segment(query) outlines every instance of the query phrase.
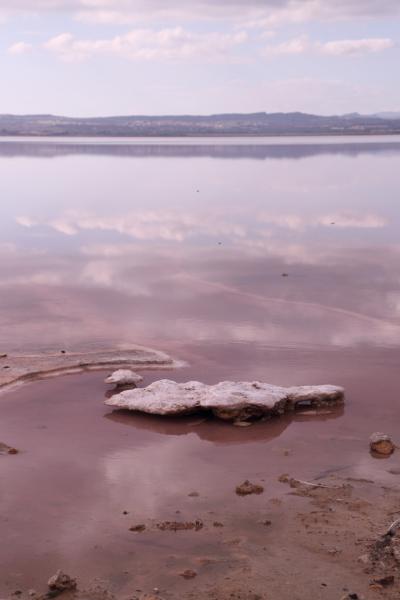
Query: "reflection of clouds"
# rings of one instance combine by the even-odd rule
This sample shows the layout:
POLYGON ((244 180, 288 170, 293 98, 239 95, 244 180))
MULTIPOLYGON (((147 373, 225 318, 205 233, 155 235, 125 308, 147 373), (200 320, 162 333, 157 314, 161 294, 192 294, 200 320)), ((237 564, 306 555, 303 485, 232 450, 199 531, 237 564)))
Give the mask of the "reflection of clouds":
POLYGON ((359 215, 348 213, 341 214, 333 214, 318 218, 318 224, 325 225, 331 225, 333 222, 337 227, 350 228, 381 228, 387 225, 387 220, 379 216, 372 214, 359 215))
POLYGON ((296 230, 303 230, 308 227, 325 226, 330 226, 334 223, 336 227, 349 228, 358 228, 367 229, 382 228, 387 224, 387 220, 377 215, 371 214, 358 214, 345 212, 343 213, 335 213, 313 217, 304 217, 294 214, 265 214, 260 215, 260 220, 266 223, 285 228, 296 230))
POLYGON ((196 449, 202 444, 192 436, 164 437, 153 444, 131 450, 126 449, 105 458, 103 465, 110 495, 110 501, 117 506, 121 504, 121 496, 128 506, 134 507, 136 513, 148 517, 156 517, 168 516, 168 510, 198 486, 209 487, 211 474, 209 470, 210 464, 206 468, 202 460, 196 454, 196 449), (182 470, 186 471, 184 477, 177 476, 177 471, 182 470), (185 462, 185 456, 190 466, 187 470, 184 468, 185 462))
POLYGON ((372 214, 340 213, 304 217, 298 214, 270 213, 263 212, 254 216, 253 222, 245 224, 248 211, 236 211, 228 214, 210 210, 206 213, 184 213, 180 211, 154 210, 152 211, 138 211, 118 216, 102 216, 71 212, 57 218, 40 222, 25 216, 17 217, 17 223, 28 228, 44 225, 66 235, 74 235, 86 231, 111 232, 141 240, 158 240, 180 242, 194 236, 208 236, 212 237, 227 236, 237 239, 249 238, 260 233, 260 223, 279 228, 284 228, 294 231, 301 231, 309 227, 330 226, 334 223, 338 228, 383 228, 387 222, 385 218, 372 214))
POLYGON ((240 223, 228 223, 223 215, 213 217, 209 215, 193 215, 170 211, 161 210, 159 211, 140 211, 120 216, 100 216, 69 213, 59 218, 39 222, 27 217, 17 217, 17 223, 29 228, 41 225, 45 225, 67 235, 74 235, 84 231, 108 231, 132 237, 139 240, 159 240, 180 242, 192 235, 234 235, 240 237, 245 235, 245 230, 240 223))
POLYGON ((361 344, 394 346, 399 344, 400 332, 394 317, 393 274, 388 266, 398 264, 399 248, 389 247, 370 253, 321 241, 290 244, 276 238, 253 239, 246 236, 217 251, 211 246, 186 246, 136 242, 113 244, 86 243, 79 254, 66 255, 48 254, 30 256, 15 249, 0 266, 1 306, 8 308, 0 313, 3 339, 11 343, 14 337, 33 338, 40 332, 41 339, 61 339, 72 343, 93 337, 128 342, 140 342, 167 347, 170 340, 178 340, 182 343, 242 343, 248 346, 299 347, 323 346, 349 347, 361 344), (289 278, 282 279, 281 274, 287 264, 291 265, 289 278), (365 295, 366 280, 371 291, 365 295))
POLYGON ((287 265, 297 264, 312 265, 320 265, 327 261, 330 262, 337 257, 334 251, 329 248, 320 248, 317 253, 314 247, 301 244, 284 243, 279 241, 264 239, 246 239, 242 243, 249 255, 267 256, 271 258, 277 258, 287 265))

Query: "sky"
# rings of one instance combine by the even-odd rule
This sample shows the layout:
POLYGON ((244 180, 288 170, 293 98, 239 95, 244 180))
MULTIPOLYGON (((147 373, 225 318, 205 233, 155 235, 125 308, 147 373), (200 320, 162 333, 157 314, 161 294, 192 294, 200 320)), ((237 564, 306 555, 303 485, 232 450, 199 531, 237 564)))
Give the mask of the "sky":
POLYGON ((207 114, 227 112, 279 112, 300 111, 318 114, 371 113, 383 111, 400 111, 400 0, 0 0, 0 70, 1 78, 0 113, 27 114, 47 113, 71 116, 190 114, 207 114))

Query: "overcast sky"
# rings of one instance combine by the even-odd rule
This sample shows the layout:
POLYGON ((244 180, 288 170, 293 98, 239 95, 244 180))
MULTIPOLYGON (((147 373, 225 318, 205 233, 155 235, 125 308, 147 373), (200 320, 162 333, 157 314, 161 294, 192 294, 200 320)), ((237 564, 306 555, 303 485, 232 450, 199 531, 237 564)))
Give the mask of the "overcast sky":
POLYGON ((128 114, 205 114, 221 112, 290 111, 298 110, 322 114, 354 112, 400 111, 400 0, 0 0, 0 55, 1 77, 0 113, 48 113, 78 116, 128 114))

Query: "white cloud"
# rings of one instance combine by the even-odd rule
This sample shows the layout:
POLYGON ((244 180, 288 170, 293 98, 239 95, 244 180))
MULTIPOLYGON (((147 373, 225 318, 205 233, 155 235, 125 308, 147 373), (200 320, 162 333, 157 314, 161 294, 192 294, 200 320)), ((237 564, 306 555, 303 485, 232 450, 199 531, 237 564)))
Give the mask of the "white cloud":
POLYGON ((368 53, 376 53, 394 47, 394 41, 388 38, 365 38, 367 39, 345 40, 332 41, 321 45, 321 50, 325 53, 333 55, 358 55, 368 53))
POLYGON ((395 47, 394 41, 389 38, 372 38, 345 40, 336 40, 323 43, 310 41, 308 36, 304 35, 273 45, 267 45, 264 50, 265 56, 284 55, 291 55, 302 54, 306 52, 314 52, 336 56, 361 55, 380 52, 395 47))
POLYGON ((33 47, 32 44, 24 42, 17 42, 8 47, 8 51, 7 49, 8 54, 16 55, 20 55, 25 54, 31 51, 33 47))
POLYGON ((268 57, 268 55, 292 55, 301 54, 309 50, 312 46, 307 35, 303 35, 296 38, 274 45, 268 45, 265 49, 265 53, 268 57))
POLYGON ((207 33, 201 34, 191 32, 179 27, 158 30, 146 29, 136 29, 124 34, 109 39, 91 40, 78 40, 70 33, 63 33, 47 41, 44 45, 45 49, 54 53, 66 61, 78 61, 90 58, 97 55, 111 55, 133 60, 183 60, 199 58, 209 60, 215 60, 219 57, 224 56, 235 47, 244 43, 247 38, 246 32, 238 32, 230 34, 218 33, 207 33))

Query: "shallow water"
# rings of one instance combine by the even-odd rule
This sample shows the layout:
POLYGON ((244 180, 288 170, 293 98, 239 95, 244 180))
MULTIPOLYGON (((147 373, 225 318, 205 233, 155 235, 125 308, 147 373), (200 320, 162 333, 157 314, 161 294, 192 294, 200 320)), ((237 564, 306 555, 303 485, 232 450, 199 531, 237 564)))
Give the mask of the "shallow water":
MULTIPOLYGON (((388 468, 399 465, 396 455, 387 461, 375 461, 367 452, 367 438, 374 429, 397 435, 398 426, 400 315, 399 219, 400 139, 322 139, 312 140, 188 140, 182 141, 0 140, 0 287, 1 352, 86 348, 134 343, 147 344, 188 361, 189 366, 170 375, 180 380, 259 379, 282 385, 332 383, 346 387, 346 408, 324 417, 296 416, 243 429, 194 417, 183 421, 155 419, 113 412, 104 406, 104 373, 67 377, 33 384, 1 397, 0 440, 21 448, 21 455, 0 457, 1 496, 0 593, 40 586, 60 566, 86 580, 100 576, 117 592, 127 592, 132 580, 132 561, 141 566, 134 582, 140 587, 155 579, 150 560, 156 561, 161 581, 171 586, 176 570, 205 553, 226 554, 220 532, 169 537, 152 531, 146 538, 128 532, 129 526, 147 519, 171 519, 179 509, 183 518, 223 519, 227 509, 245 519, 249 511, 266 507, 266 501, 283 493, 276 479, 285 470, 300 478, 314 478, 334 469, 361 477, 376 477, 393 484, 388 468), (245 505, 232 491, 245 478, 268 481, 267 496, 252 498, 245 505), (197 489, 200 498, 186 496, 197 489)), ((167 374, 147 373, 146 382, 167 374)))

